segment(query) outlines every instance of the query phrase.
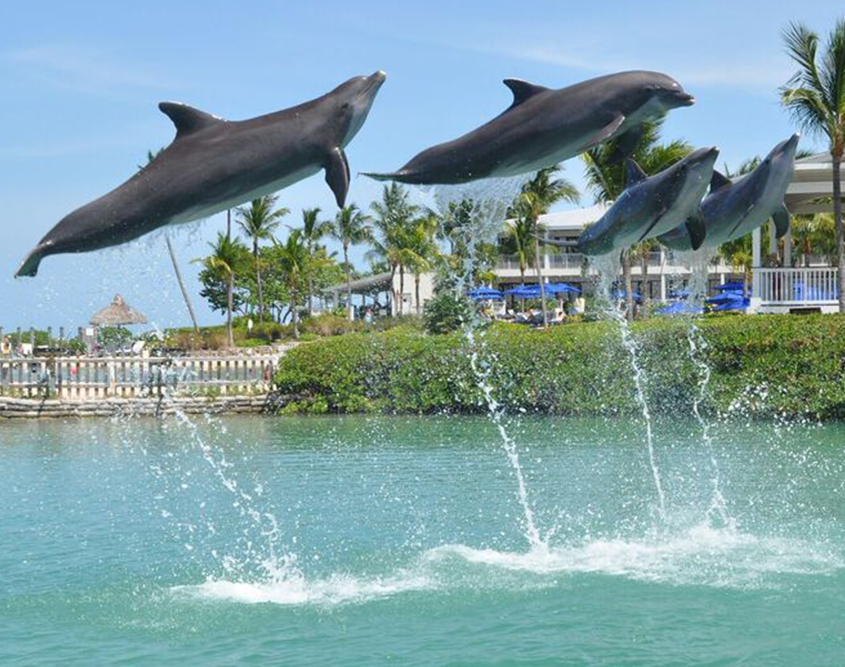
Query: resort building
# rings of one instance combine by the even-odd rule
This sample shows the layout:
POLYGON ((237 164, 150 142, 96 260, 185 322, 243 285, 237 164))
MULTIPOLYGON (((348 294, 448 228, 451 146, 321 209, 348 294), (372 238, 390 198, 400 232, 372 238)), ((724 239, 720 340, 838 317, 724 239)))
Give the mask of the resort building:
MULTIPOLYGON (((560 248, 548 246, 550 251, 541 257, 541 273, 547 282, 564 282, 577 286, 588 294, 592 291, 596 273, 588 264, 585 256, 577 252, 577 241, 585 226, 594 223, 605 213, 606 207, 601 204, 591 207, 547 214, 540 217, 540 221, 545 230, 545 237, 551 240, 568 244, 560 248)), ((640 260, 633 261, 631 273, 635 291, 655 300, 665 300, 672 292, 681 290, 687 287, 691 273, 690 267, 676 254, 661 247, 649 253, 645 272, 640 260)), ((500 255, 495 271, 499 286, 504 289, 522 283, 523 279, 518 256, 512 255, 500 255)), ((742 270, 730 266, 722 261, 710 266, 708 292, 714 292, 717 285, 736 280, 743 281, 742 270)), ((536 270, 533 263, 524 268, 525 283, 536 283, 536 270)))

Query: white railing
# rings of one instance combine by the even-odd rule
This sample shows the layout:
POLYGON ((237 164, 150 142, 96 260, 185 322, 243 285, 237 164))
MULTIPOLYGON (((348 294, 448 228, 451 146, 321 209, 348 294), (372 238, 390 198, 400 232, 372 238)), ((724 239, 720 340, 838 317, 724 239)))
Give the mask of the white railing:
POLYGON ((81 400, 116 397, 129 398, 174 394, 215 393, 225 394, 249 392, 264 393, 271 388, 273 371, 278 358, 274 356, 234 356, 230 357, 116 357, 109 358, 59 357, 0 358, 0 395, 31 397, 37 396, 81 400))
POLYGON ((812 267, 808 268, 753 268, 753 277, 752 296, 759 298, 762 305, 816 305, 837 303, 838 288, 837 283, 837 269, 832 267, 812 267))

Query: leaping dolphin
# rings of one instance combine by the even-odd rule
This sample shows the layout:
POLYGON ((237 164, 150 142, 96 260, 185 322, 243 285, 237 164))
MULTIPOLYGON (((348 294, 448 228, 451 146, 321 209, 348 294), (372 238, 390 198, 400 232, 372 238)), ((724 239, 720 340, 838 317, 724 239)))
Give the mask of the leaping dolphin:
POLYGON ((174 141, 146 167, 108 194, 75 210, 60 221, 24 260, 16 276, 35 276, 42 258, 54 254, 91 251, 128 242, 167 224, 197 220, 282 189, 323 169, 340 208, 344 205, 350 181, 350 171, 344 150, 362 126, 386 75, 379 71, 371 75, 352 78, 325 95, 292 108, 242 121, 227 121, 181 103, 163 102, 158 106, 173 122, 177 131, 174 141))
POLYGON ((697 150, 656 175, 648 177, 633 159, 628 159, 626 163, 626 189, 601 218, 582 233, 577 244, 578 251, 586 255, 602 255, 637 244, 646 239, 654 237, 685 223, 697 247, 704 241, 704 228, 699 216, 701 202, 710 180, 719 151, 714 147, 697 150))
POLYGON ((685 92, 678 82, 664 74, 646 71, 631 71, 602 76, 557 91, 517 79, 504 79, 514 96, 512 105, 495 119, 455 140, 432 147, 418 154, 399 170, 391 173, 364 173, 375 180, 390 180, 413 184, 457 184, 490 177, 503 177, 529 173, 557 164, 614 137, 618 142, 613 159, 617 162, 631 154, 643 136, 645 124, 675 108, 694 105, 694 98, 685 92))
MULTIPOLYGON (((798 133, 778 144, 752 172, 732 182, 722 174, 714 171, 709 195, 702 202, 702 213, 706 230, 705 247, 716 247, 724 243, 741 237, 761 226, 771 217, 774 221, 778 239, 789 230, 789 214, 784 204, 784 196, 793 176, 795 155, 800 137, 798 133)), ((686 229, 682 226, 659 237, 660 242, 671 249, 683 251, 694 249, 686 229)))

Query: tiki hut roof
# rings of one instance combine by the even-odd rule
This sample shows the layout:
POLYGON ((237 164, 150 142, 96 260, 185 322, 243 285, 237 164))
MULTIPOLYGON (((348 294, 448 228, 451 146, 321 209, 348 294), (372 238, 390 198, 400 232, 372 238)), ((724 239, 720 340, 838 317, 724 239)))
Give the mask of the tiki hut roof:
POLYGON ((117 326, 137 324, 146 324, 148 321, 145 316, 127 305, 125 301, 121 295, 116 295, 111 304, 98 312, 91 318, 90 323, 97 326, 117 326))

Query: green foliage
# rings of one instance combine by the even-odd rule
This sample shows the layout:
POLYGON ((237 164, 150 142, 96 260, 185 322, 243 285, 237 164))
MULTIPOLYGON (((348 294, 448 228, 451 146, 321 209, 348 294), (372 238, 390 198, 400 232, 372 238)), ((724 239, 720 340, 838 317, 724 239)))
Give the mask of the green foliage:
MULTIPOLYGON (((287 412, 478 413, 487 409, 470 365, 468 342, 459 332, 433 337, 399 328, 379 335, 353 334, 319 341, 290 351, 280 363, 276 379, 280 392, 298 397, 287 412)), ((845 316, 755 316, 726 318, 706 318, 698 323, 706 341, 712 376, 705 407, 710 411, 752 417, 778 417, 845 418, 845 316)), ((489 366, 489 378, 495 398, 510 412, 537 412, 567 415, 638 414, 628 354, 621 344, 618 327, 610 322, 575 324, 544 331, 497 324, 483 336, 479 363, 489 366)), ((689 415, 699 376, 688 355, 687 323, 675 320, 651 320, 634 324, 633 330, 649 380, 646 390, 654 413, 689 415)))
POLYGON ((460 298, 449 292, 443 291, 426 303, 424 315, 425 328, 428 333, 435 334, 443 334, 458 330, 471 319, 473 305, 464 297, 460 298))
POLYGON ((132 344, 134 337, 131 331, 122 327, 101 327, 98 332, 98 342, 101 347, 112 352, 128 346, 132 344))

